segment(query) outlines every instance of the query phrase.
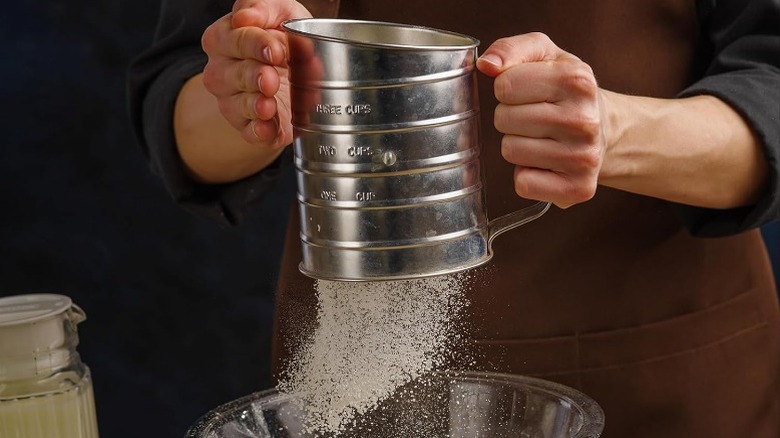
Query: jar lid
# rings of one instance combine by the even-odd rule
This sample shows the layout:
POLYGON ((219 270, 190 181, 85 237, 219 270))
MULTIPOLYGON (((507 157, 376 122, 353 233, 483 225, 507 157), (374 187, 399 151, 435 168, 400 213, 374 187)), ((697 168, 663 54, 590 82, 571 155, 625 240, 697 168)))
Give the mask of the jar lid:
POLYGON ((83 310, 76 306, 69 297, 55 294, 27 294, 0 298, 0 383, 8 381, 47 375, 62 369, 78 358, 75 348, 78 343, 78 336, 76 325, 86 319, 83 310))
POLYGON ((26 295, 19 295, 0 298, 0 326, 30 323, 48 318, 55 315, 63 313, 73 306, 72 301, 69 297, 55 294, 30 294, 26 295))

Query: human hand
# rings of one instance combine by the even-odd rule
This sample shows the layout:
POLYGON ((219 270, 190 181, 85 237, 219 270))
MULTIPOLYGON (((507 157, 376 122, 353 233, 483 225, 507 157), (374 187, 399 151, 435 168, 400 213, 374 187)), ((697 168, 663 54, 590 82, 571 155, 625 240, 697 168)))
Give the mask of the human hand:
POLYGON ((206 29, 202 38, 202 46, 209 58, 203 74, 203 83, 206 89, 217 98, 220 111, 227 121, 241 133, 241 137, 247 142, 274 149, 282 148, 292 142, 292 132, 287 60, 286 36, 278 26, 287 19, 311 17, 310 13, 298 2, 290 0, 237 0, 231 12, 218 20, 206 29))
POLYGON ((504 134, 501 144, 502 156, 515 166, 514 179, 515 190, 520 197, 552 202, 562 208, 589 200, 594 196, 606 148, 605 126, 600 91, 591 68, 577 57, 559 48, 543 33, 532 33, 496 40, 477 61, 477 67, 482 73, 495 78, 494 91, 499 103, 495 111, 494 122, 496 129, 504 134))

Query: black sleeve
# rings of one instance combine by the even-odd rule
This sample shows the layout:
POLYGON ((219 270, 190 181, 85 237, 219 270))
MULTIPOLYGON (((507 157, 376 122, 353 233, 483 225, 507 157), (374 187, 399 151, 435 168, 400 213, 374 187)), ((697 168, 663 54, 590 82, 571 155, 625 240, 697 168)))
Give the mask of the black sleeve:
POLYGON ((706 94, 716 96, 730 105, 747 121, 762 145, 770 168, 769 185, 760 200, 754 206, 725 210, 714 210, 679 205, 680 213, 693 234, 701 236, 720 236, 733 234, 756 227, 780 218, 780 0, 702 0, 697 2, 708 62, 702 78, 681 93, 681 97, 706 94))
POLYGON ((207 58, 200 45, 201 35, 209 25, 231 10, 233 0, 163 0, 158 24, 152 44, 130 64, 127 81, 128 105, 133 129, 139 144, 154 172, 161 177, 166 188, 177 203, 189 210, 225 224, 240 223, 247 206, 260 200, 273 185, 281 173, 285 163, 290 161, 289 150, 262 172, 232 184, 216 185, 199 184, 188 177, 176 148, 173 127, 173 117, 175 101, 182 86, 189 78, 203 71, 207 58))

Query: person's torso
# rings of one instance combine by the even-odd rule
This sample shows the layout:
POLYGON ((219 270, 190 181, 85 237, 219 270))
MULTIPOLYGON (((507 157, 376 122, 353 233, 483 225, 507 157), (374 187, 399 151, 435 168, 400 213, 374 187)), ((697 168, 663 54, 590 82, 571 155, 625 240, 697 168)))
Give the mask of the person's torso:
MULTIPOLYGON (((489 265, 474 274, 487 279, 478 283, 491 293, 473 292, 474 307, 495 315, 479 324, 479 337, 502 338, 556 336, 574 332, 589 332, 661 320, 716 304, 752 287, 756 277, 763 277, 761 242, 755 232, 716 240, 692 238, 668 202, 601 187, 593 200, 563 211, 554 207, 538 220, 499 236, 494 242, 495 258, 489 265), (523 324, 506 324, 505 315, 523 324)), ((355 0, 342 0, 338 8, 340 17, 415 24, 464 33, 480 39, 482 51, 497 39, 537 30, 546 34, 560 47, 581 58, 592 67, 600 86, 617 92, 657 97, 672 97, 695 80, 699 34, 695 2, 690 0, 587 1, 571 0, 493 1, 489 2, 433 0, 423 2, 355 0)), ((482 156, 487 182, 488 216, 494 218, 525 205, 513 192, 512 167, 501 158, 499 147, 501 136, 493 127, 492 117, 496 102, 492 92, 492 80, 479 74, 482 156)), ((333 9, 331 1, 309 1, 308 4, 328 4, 319 10, 333 9)), ((297 251, 287 257, 288 266, 297 266, 297 251)), ((295 238, 287 247, 298 245, 295 238)))
MULTIPOLYGON (((594 397, 607 412, 607 436, 730 437, 743 432, 760 438, 777 436, 780 405, 777 400, 780 330, 774 286, 767 257, 758 230, 723 238, 699 239, 690 235, 669 202, 601 187, 593 200, 562 210, 554 207, 539 219, 496 237, 492 262, 470 273, 471 326, 476 355, 472 366, 546 378, 573 386, 594 397), (751 369, 749 379, 736 378, 735 370, 751 369), (731 412, 719 422, 711 422, 713 412, 731 412)), ((694 0, 544 0, 483 2, 443 0, 413 1, 341 0, 340 17, 423 25, 472 35, 480 40, 482 51, 498 38, 534 31, 544 32, 560 47, 590 64, 601 87, 622 93, 665 98, 673 97, 696 79, 700 40, 694 0)), ((277 369, 317 314, 313 281, 299 273, 300 249, 297 208, 293 206, 277 298, 277 335, 274 353, 277 369)), ((504 162, 499 151, 501 136, 493 127, 492 80, 479 75, 482 156, 487 182, 488 217, 495 218, 527 203, 516 198, 512 182, 512 166, 504 162)), ((303 3, 319 3, 324 13, 335 11, 332 0, 309 0, 303 3)))

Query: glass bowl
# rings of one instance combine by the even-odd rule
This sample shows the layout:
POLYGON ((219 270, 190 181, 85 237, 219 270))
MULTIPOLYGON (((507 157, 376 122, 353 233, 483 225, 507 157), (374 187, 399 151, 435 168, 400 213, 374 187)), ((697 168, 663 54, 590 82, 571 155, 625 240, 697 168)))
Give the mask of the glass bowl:
POLYGON ((601 435, 604 425, 604 413, 595 401, 580 392, 566 386, 541 379, 507 374, 480 372, 449 372, 428 375, 400 388, 388 399, 369 412, 355 417, 345 429, 334 432, 312 427, 307 416, 306 404, 300 399, 271 389, 252 394, 220 406, 203 416, 188 431, 186 438, 447 438, 596 438, 601 435))

